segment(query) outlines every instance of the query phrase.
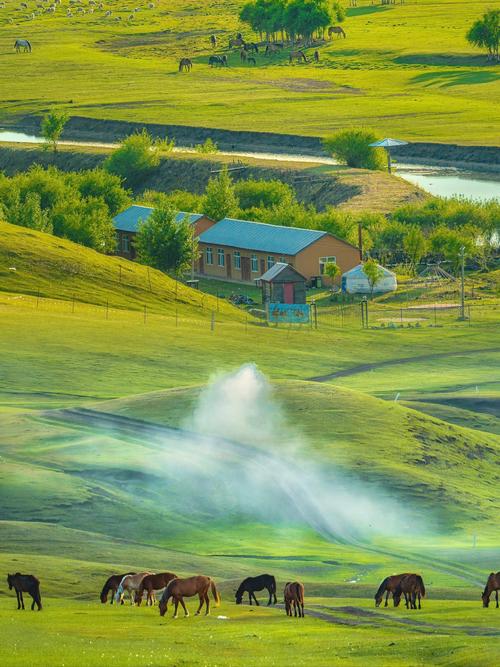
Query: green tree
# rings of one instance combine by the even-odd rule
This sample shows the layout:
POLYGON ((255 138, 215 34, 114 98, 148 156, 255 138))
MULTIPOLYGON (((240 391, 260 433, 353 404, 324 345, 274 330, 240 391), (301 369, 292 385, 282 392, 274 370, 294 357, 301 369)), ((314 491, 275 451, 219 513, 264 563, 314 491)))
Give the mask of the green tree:
POLYGON ((162 271, 176 275, 180 275, 189 269, 192 263, 198 256, 197 242, 192 229, 187 220, 176 222, 176 211, 170 206, 164 204, 154 210, 147 220, 140 225, 135 241, 135 245, 139 261, 162 271))
POLYGON ((476 240, 474 234, 470 228, 468 231, 451 229, 444 226, 440 226, 433 231, 429 238, 429 242, 431 250, 438 258, 443 259, 449 262, 453 272, 458 273, 461 263, 461 248, 465 247, 465 256, 472 257, 476 256, 476 240))
POLYGON ((332 289, 333 291, 333 286, 338 276, 340 275, 341 271, 339 267, 336 262, 328 262, 324 267, 324 274, 331 279, 332 283, 332 289))
POLYGON ((58 112, 55 110, 51 110, 42 118, 41 127, 41 132, 46 142, 46 146, 51 146, 54 152, 57 152, 57 147, 60 137, 69 118, 68 114, 64 111, 58 112))
POLYGON ((367 278, 370 288, 370 298, 372 298, 374 290, 376 286, 380 281, 383 277, 383 272, 382 268, 378 265, 374 259, 369 258, 364 264, 362 269, 367 278))
POLYGON ((218 153, 218 147, 217 143, 213 141, 209 136, 203 144, 195 144, 195 151, 201 154, 213 154, 218 153))
POLYGON ((116 175, 122 179, 127 187, 136 187, 159 165, 163 142, 152 137, 144 128, 142 131, 133 134, 124 139, 120 146, 104 161, 104 169, 110 173, 116 175))
POLYGON ((426 253, 427 247, 427 241, 422 231, 418 226, 413 225, 409 227, 404 236, 403 242, 403 246, 409 260, 412 273, 415 274, 417 265, 426 253))
POLYGON ((325 150, 335 157, 341 163, 356 168, 363 168, 373 170, 386 170, 386 163, 382 149, 374 148, 369 145, 378 139, 377 135, 372 131, 364 128, 353 128, 340 131, 333 135, 324 139, 323 143, 325 150))
POLYGON ((235 185, 235 193, 239 201, 240 208, 244 210, 254 208, 269 208, 283 204, 291 204, 295 199, 295 192, 291 186, 279 180, 260 180, 250 179, 238 181, 235 185))
POLYGON ((97 167, 96 169, 79 172, 73 176, 75 186, 83 198, 87 198, 102 199, 105 203, 111 216, 115 216, 119 212, 125 208, 130 202, 130 195, 122 186, 122 182, 120 177, 97 167))
POLYGON ((59 202, 50 212, 49 216, 55 235, 62 237, 104 253, 112 252, 116 245, 116 238, 114 226, 107 207, 101 199, 82 199, 76 191, 59 202))
POLYGON ((203 206, 204 204, 203 212, 209 217, 216 221, 236 215, 238 208, 238 202, 233 183, 226 166, 220 171, 218 178, 211 178, 208 183, 205 192, 203 206))
POLYGON ((466 35, 467 40, 473 45, 487 50, 489 60, 498 61, 499 57, 500 25, 500 9, 491 9, 485 13, 481 19, 476 20, 472 26, 468 31, 466 35))

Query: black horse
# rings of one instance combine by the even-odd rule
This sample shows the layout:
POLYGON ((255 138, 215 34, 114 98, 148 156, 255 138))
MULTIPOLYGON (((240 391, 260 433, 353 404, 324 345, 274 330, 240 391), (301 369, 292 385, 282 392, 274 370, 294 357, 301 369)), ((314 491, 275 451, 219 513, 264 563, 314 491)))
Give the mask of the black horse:
POLYGON ((10 590, 15 589, 16 593, 18 606, 17 609, 25 609, 23 597, 23 592, 28 593, 33 599, 31 610, 33 610, 36 603, 39 612, 42 608, 40 589, 40 582, 35 576, 22 574, 18 572, 14 574, 8 574, 7 580, 10 590))
POLYGON ((228 64, 227 56, 225 55, 220 56, 214 55, 213 55, 209 57, 209 64, 211 67, 216 66, 220 67, 223 66, 227 66, 228 64))
POLYGON ((236 604, 241 604, 244 592, 248 592, 250 605, 252 605, 252 596, 257 606, 259 605, 255 595, 255 591, 260 591, 264 589, 268 589, 269 597, 268 606, 272 604, 274 599, 274 604, 277 604, 276 591, 276 581, 274 576, 267 574, 263 574, 256 577, 248 577, 241 583, 235 595, 236 600, 236 604))

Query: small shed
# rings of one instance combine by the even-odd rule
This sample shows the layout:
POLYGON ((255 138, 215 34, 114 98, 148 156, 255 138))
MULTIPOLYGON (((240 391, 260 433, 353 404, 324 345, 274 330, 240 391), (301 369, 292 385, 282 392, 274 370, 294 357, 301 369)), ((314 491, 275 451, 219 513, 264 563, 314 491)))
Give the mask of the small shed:
MULTIPOLYGON (((342 292, 354 294, 370 294, 371 290, 367 277, 363 270, 363 264, 361 263, 343 274, 342 277, 342 292)), ((374 285, 373 293, 384 293, 397 290, 397 279, 395 273, 379 265, 383 274, 381 279, 374 285)))
POLYGON ((256 281, 258 285, 262 288, 262 300, 263 304, 272 303, 295 304, 306 304, 306 278, 290 265, 282 262, 277 262, 256 281))

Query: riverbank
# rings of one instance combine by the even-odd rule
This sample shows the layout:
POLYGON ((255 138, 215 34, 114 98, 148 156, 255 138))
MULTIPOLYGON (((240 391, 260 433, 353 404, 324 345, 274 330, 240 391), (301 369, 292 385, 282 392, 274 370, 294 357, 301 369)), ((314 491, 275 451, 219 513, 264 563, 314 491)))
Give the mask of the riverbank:
MULTIPOLYGON (((72 116, 64 129, 64 139, 87 142, 102 142, 109 143, 118 141, 127 135, 145 128, 154 136, 163 137, 167 136, 181 146, 194 146, 210 138, 218 144, 220 151, 241 151, 283 154, 302 154, 320 157, 326 156, 320 137, 264 132, 234 131, 217 128, 110 120, 72 116)), ((500 147, 492 146, 471 146, 425 142, 413 142, 392 150, 392 155, 400 162, 462 168, 481 171, 500 172, 500 147)), ((41 117, 31 114, 13 122, 4 124, 5 129, 28 134, 39 134, 41 117)))

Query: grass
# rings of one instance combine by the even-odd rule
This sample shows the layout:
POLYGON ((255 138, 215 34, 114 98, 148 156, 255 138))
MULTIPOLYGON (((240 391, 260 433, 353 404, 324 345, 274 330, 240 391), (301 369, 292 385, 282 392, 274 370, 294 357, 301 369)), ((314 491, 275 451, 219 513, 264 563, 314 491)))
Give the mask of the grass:
POLYGON ((101 12, 65 18, 66 3, 53 15, 43 15, 28 23, 24 12, 8 4, 0 12, 5 45, 1 60, 4 87, 7 92, 0 106, 0 117, 4 122, 24 114, 39 113, 53 106, 65 107, 71 115, 264 131, 286 131, 306 135, 323 135, 350 124, 372 125, 383 136, 397 136, 408 140, 495 144, 499 119, 498 105, 491 102, 498 97, 498 74, 480 52, 465 41, 466 30, 490 5, 487 0, 438 2, 431 0, 391 7, 362 6, 347 9, 346 40, 335 40, 321 47, 321 64, 288 65, 286 54, 271 61, 259 55, 257 68, 240 65, 238 54, 231 55, 228 69, 209 69, 209 34, 216 33, 223 47, 239 28, 249 37, 248 28, 238 25, 237 16, 241 1, 230 4, 216 0, 196 5, 185 0, 159 1, 154 9, 143 8, 131 21, 127 20, 130 9, 120 0, 108 0, 104 5, 115 14, 106 20, 101 12), (31 39, 33 54, 16 54, 10 46, 20 33, 31 39), (194 69, 188 76, 177 73, 178 59, 186 54, 194 59, 194 69), (33 94, 32 80, 36 69, 37 89, 33 94), (119 24, 113 20, 116 16, 124 18, 119 24))

